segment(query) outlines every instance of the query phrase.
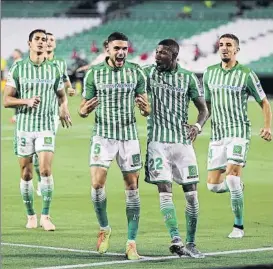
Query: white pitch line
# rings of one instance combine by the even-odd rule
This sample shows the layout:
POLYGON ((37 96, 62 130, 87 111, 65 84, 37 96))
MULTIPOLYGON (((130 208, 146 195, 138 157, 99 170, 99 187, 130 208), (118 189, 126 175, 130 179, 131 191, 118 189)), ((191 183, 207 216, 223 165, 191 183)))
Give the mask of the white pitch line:
MULTIPOLYGON (((47 246, 31 245, 24 244, 8 243, 1 243, 1 245, 8 246, 24 247, 29 248, 47 249, 63 251, 72 252, 83 253, 87 253, 98 254, 98 252, 96 251, 87 250, 75 249, 68 248, 54 247, 47 246)), ((124 256, 125 254, 109 252, 108 252, 103 255, 116 256, 124 256)))
MULTIPOLYGON (((106 265, 121 264, 141 262, 152 261, 159 261, 163 260, 176 259, 180 257, 176 256, 166 256, 154 257, 142 256, 142 260, 133 260, 135 261, 130 260, 112 261, 104 262, 100 262, 84 264, 68 265, 58 266, 44 267, 34 268, 37 269, 68 269, 77 268, 94 267, 106 265)), ((33 248, 47 249, 65 251, 71 252, 86 253, 90 253, 99 254, 95 251, 92 251, 76 249, 65 248, 45 246, 31 245, 22 244, 8 243, 1 243, 1 245, 22 247, 33 248)), ((217 252, 203 253, 207 256, 229 255, 233 254, 246 253, 256 252, 269 251, 273 251, 273 247, 266 247, 268 248, 247 249, 237 250, 223 251, 217 252)), ((124 254, 118 253, 106 253, 103 255, 116 256, 124 256, 124 254)), ((182 257, 185 258, 189 258, 187 257, 182 257)))
MULTIPOLYGON (((159 261, 173 259, 178 259, 181 257, 175 256, 166 256, 164 257, 143 257, 143 259, 139 260, 126 260, 118 261, 100 262, 85 264, 70 265, 58 266, 45 267, 33 268, 34 269, 68 269, 79 268, 92 267, 96 267, 106 265, 120 264, 135 263, 140 262, 155 261, 159 261)), ((249 249, 239 250, 235 250, 218 252, 204 253, 207 256, 228 255, 232 254, 245 253, 257 252, 266 251, 273 251, 273 247, 270 247, 266 248, 249 249)), ((188 257, 184 257, 184 256, 180 258, 190 258, 188 257)))

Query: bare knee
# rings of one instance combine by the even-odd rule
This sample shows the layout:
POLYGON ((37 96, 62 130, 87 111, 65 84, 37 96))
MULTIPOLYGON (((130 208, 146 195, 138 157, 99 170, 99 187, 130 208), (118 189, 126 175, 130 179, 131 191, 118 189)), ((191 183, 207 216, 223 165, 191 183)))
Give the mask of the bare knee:
POLYGON ((125 186, 126 190, 134 190, 138 189, 138 183, 139 173, 126 173, 125 175, 124 173, 124 178, 125 186))
POLYGON ((107 173, 107 169, 102 167, 91 167, 90 171, 91 175, 91 184, 93 189, 99 189, 104 187, 105 185, 107 173))
POLYGON ((44 167, 40 168, 40 175, 43 177, 47 177, 51 175, 51 169, 48 167, 44 167))
POLYGON ((242 166, 234 164, 229 164, 227 167, 227 173, 226 171, 227 176, 230 175, 235 176, 239 176, 239 177, 241 176, 242 166))
POLYGON ((217 184, 221 183, 222 179, 223 179, 222 176, 223 171, 221 170, 212 170, 214 171, 209 171, 208 174, 207 183, 213 184, 217 184))
POLYGON ((19 162, 21 171, 21 177, 24 181, 28 181, 32 179, 32 158, 19 158, 19 162))
POLYGON ((32 170, 28 167, 24 167, 23 166, 22 171, 21 175, 22 173, 22 178, 24 181, 28 181, 32 179, 32 170))

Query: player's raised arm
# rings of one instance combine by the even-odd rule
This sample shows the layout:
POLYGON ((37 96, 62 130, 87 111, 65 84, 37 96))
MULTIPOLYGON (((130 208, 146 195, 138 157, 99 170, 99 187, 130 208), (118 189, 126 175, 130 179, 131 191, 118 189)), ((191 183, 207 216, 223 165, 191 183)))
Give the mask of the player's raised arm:
POLYGON ((99 103, 98 99, 95 95, 96 89, 96 87, 94 83, 94 72, 91 68, 86 74, 84 78, 83 92, 82 95, 83 98, 80 105, 79 113, 80 117, 86 118, 84 117, 86 117, 97 107, 99 103))

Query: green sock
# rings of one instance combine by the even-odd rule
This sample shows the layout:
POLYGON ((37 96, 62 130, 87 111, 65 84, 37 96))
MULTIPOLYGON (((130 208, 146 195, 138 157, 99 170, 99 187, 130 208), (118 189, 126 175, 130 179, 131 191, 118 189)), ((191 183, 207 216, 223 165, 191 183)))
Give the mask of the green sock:
POLYGON ((126 197, 126 212, 128 224, 128 240, 135 240, 137 235, 139 222, 140 208, 140 200, 139 193, 138 189, 136 190, 127 190, 125 191, 126 197))
POLYGON ((228 175, 227 178, 227 183, 230 190, 231 200, 232 211, 233 211, 235 219, 234 220, 234 224, 239 226, 243 226, 243 217, 244 201, 243 190, 242 190, 240 177, 231 175, 228 175))
POLYGON ((104 228, 108 226, 108 221, 106 209, 107 203, 105 189, 104 187, 102 188, 96 189, 92 188, 91 192, 91 196, 93 204, 96 214, 99 224, 101 228, 104 228))
POLYGON ((198 214, 199 208, 199 204, 198 200, 197 191, 193 191, 189 192, 185 192, 186 204, 185 216, 186 218, 186 231, 187 229, 186 242, 189 243, 193 243, 195 242, 195 238, 197 223, 198 214))
POLYGON ((54 185, 53 176, 51 175, 47 177, 45 177, 41 176, 41 192, 43 200, 42 210, 42 214, 45 215, 49 215, 49 211, 52 199, 53 189, 54 191, 54 185))
POLYGON ((177 220, 175 208, 172 199, 172 193, 162 192, 160 194, 160 209, 162 214, 164 218, 164 221, 167 228, 172 239, 175 237, 180 237, 180 233, 179 235, 177 220))
POLYGON ((41 182, 41 179, 39 167, 39 161, 38 156, 39 155, 35 154, 33 156, 33 164, 35 171, 37 175, 38 182, 41 182))
POLYGON ((24 203, 26 207, 27 213, 27 215, 34 215, 35 213, 33 207, 33 183, 32 179, 28 181, 23 181, 25 180, 21 179, 20 184, 20 190, 23 200, 24 203))

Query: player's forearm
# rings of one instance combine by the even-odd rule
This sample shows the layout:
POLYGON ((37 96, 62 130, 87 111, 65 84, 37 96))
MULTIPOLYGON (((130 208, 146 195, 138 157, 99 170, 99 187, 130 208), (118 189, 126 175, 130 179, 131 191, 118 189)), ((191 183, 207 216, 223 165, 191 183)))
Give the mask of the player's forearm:
POLYGON ((72 86, 70 80, 68 80, 64 83, 65 89, 66 91, 68 88, 72 88, 72 86))
POLYGON ((267 99, 264 99, 261 105, 262 107, 263 114, 264 120, 264 127, 267 128, 271 128, 272 118, 272 113, 270 104, 267 99))
POLYGON ((58 96, 58 99, 59 107, 67 107, 68 105, 68 100, 66 94, 61 94, 63 95, 58 96))
POLYGON ((3 100, 3 104, 5 108, 14 108, 20 106, 24 106, 28 105, 28 99, 20 99, 15 97, 9 96, 5 96, 3 100))
POLYGON ((202 127, 203 127, 209 116, 209 114, 207 106, 205 101, 203 97, 199 97, 195 99, 194 102, 195 105, 198 110, 199 114, 198 112, 197 123, 202 127))

